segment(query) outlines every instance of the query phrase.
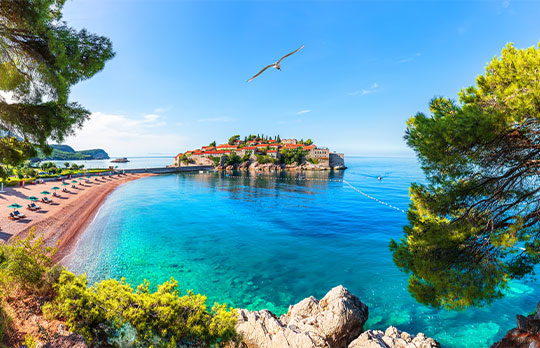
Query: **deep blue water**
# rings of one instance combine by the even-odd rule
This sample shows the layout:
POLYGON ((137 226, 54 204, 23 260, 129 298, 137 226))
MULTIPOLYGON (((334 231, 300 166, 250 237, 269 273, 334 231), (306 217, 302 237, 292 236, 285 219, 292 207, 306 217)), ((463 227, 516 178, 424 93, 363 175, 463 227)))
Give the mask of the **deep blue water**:
MULTIPOLYGON (((515 314, 533 312, 540 295, 538 283, 513 283, 505 298, 486 308, 454 312, 435 310, 417 303, 407 292, 407 277, 394 266, 388 247, 390 238, 401 238, 406 215, 367 198, 341 182, 287 180, 288 174, 278 181, 264 176, 238 179, 216 174, 185 175, 180 174, 144 178, 121 186, 111 194, 92 223, 81 237, 73 253, 63 261, 70 269, 78 273, 86 272, 91 282, 110 277, 123 278, 135 285, 146 279, 155 285, 174 277, 183 288, 206 294, 210 301, 226 302, 234 306, 256 310, 267 308, 279 315, 287 310, 288 306, 310 295, 320 298, 331 288, 343 284, 369 306, 368 328, 383 329, 391 324, 412 333, 422 332, 437 339, 446 347, 487 347, 515 325, 515 314)), ((306 178, 343 178, 365 193, 405 210, 408 205, 408 187, 412 181, 422 181, 422 174, 414 158, 384 158, 350 157, 346 159, 349 169, 342 173, 309 173, 306 178), (384 176, 380 182, 375 178, 379 175, 384 176)))

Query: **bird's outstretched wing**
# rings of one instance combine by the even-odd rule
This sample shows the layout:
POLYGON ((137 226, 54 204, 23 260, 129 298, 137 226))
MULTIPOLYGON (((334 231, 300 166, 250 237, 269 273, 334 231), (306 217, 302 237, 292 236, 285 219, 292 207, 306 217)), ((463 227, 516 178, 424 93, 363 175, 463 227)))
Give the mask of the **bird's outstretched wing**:
POLYGON ((264 68, 258 73, 248 80, 246 81, 249 82, 257 77, 261 74, 267 69, 273 66, 275 66, 275 64, 271 64, 269 65, 264 68))
POLYGON ((279 59, 277 63, 276 64, 280 63, 281 61, 282 60, 287 57, 290 56, 298 51, 304 47, 304 45, 301 46, 301 47, 294 51, 286 55, 279 59))

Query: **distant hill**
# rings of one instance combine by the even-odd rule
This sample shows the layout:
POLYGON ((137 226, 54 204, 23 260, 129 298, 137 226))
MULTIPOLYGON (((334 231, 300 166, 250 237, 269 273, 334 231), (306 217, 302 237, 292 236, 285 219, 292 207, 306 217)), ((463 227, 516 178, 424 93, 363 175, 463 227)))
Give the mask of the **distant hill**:
POLYGON ((62 145, 52 144, 53 151, 50 156, 45 156, 42 152, 38 150, 38 158, 35 160, 91 160, 110 159, 109 155, 102 149, 94 149, 78 151, 67 145, 62 145))

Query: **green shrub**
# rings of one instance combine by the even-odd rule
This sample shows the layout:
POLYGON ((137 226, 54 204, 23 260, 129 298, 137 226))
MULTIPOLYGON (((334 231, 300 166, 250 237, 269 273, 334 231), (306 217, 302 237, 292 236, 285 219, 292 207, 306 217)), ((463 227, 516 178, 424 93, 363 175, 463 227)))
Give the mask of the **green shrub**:
POLYGON ((227 156, 225 156, 225 164, 228 165, 234 165, 242 163, 242 158, 235 153, 233 152, 231 155, 227 156))
POLYGON ((123 280, 104 280, 88 288, 85 275, 77 276, 64 270, 56 287, 57 294, 54 303, 45 306, 44 310, 65 320, 70 330, 82 334, 87 342, 95 346, 166 347, 194 346, 198 347, 221 346, 238 338, 235 329, 236 315, 234 309, 216 303, 209 312, 206 306, 206 297, 189 291, 184 296, 180 296, 176 281, 172 278, 158 287, 156 292, 149 292, 149 282, 139 285, 135 291, 123 280))
POLYGON ((15 238, 12 243, 0 245, 0 286, 7 290, 13 290, 16 285, 21 289, 31 291, 35 293, 44 294, 50 292, 60 273, 60 267, 53 263, 52 258, 56 251, 55 247, 47 247, 44 243, 43 237, 36 238, 34 230, 31 230, 27 238, 23 239, 15 238))
POLYGON ((24 345, 28 348, 35 348, 37 347, 37 343, 32 336, 25 336, 24 345))
POLYGON ((298 148, 296 149, 289 149, 281 150, 280 152, 281 158, 281 162, 285 164, 290 164, 295 163, 299 164, 303 163, 308 153, 307 151, 298 148))
POLYGON ((212 157, 214 156, 210 157, 214 164, 214 166, 218 166, 220 163, 220 159, 221 161, 220 157, 212 157))
POLYGON ((4 340, 6 333, 10 330, 11 320, 11 319, 5 311, 2 306, 1 299, 0 300, 0 347, 5 347, 1 344, 4 340))

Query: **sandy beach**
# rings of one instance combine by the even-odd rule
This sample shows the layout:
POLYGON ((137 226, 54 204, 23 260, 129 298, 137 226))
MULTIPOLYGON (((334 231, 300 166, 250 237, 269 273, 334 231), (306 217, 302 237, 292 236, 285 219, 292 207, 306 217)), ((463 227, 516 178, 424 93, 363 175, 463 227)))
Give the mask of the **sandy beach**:
POLYGON ((97 177, 97 180, 92 179, 87 183, 79 178, 74 178, 79 182, 74 184, 76 188, 71 187, 71 179, 67 180, 70 186, 64 186, 58 181, 20 187, 8 187, 3 189, 7 192, 0 194, 0 242, 7 242, 17 236, 25 237, 30 229, 35 228, 36 233, 44 236, 48 245, 53 245, 59 241, 59 251, 55 258, 60 258, 66 253, 77 234, 84 230, 108 195, 112 191, 121 184, 143 177, 155 174, 127 174, 119 177, 117 175, 97 177), (15 210, 7 207, 15 202, 23 207, 17 210, 27 216, 18 220, 9 219, 9 214, 15 210), (27 209, 27 205, 33 202, 26 198, 34 196, 41 200, 35 203, 42 208, 34 211, 27 209), (39 192, 46 191, 52 193, 47 196, 53 203, 42 203, 41 198, 45 196, 39 192), (54 186, 62 188, 67 187, 69 192, 62 192, 62 189, 56 191, 59 197, 52 196, 54 186))

